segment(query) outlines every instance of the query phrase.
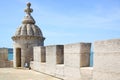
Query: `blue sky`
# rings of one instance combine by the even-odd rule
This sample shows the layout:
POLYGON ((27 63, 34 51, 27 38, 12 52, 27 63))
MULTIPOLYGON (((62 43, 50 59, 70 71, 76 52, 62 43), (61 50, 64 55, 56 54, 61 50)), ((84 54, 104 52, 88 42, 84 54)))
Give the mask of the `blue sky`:
POLYGON ((16 30, 17 27, 21 25, 21 22, 24 16, 25 16, 24 9, 26 8, 26 4, 27 2, 31 2, 32 6, 31 6, 34 10, 32 14, 32 15, 36 21, 36 25, 38 25, 42 31, 44 36, 45 38, 46 36, 45 45, 65 44, 80 42, 90 42, 92 43, 97 40, 104 40, 109 39, 120 38, 120 0, 4 0, 0 2, 0 28, 1 26, 0 33, 0 38, 1 36, 0 43, 0 47, 12 47, 13 43, 12 39, 11 38, 14 34, 16 30))

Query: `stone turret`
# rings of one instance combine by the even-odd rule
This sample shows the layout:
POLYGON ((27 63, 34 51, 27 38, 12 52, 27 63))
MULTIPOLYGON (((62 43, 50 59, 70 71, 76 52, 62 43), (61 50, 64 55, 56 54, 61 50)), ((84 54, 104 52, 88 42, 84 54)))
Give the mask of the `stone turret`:
POLYGON ((33 47, 36 46, 43 46, 44 44, 44 42, 45 38, 44 38, 42 33, 40 29, 36 24, 35 26, 35 21, 33 17, 32 18, 31 14, 33 11, 34 10, 30 8, 31 4, 32 3, 27 3, 27 8, 25 9, 26 15, 23 20, 22 23, 22 25, 21 26, 17 28, 17 30, 15 34, 12 38, 12 39, 14 42, 14 55, 13 60, 14 58, 14 65, 12 66, 17 67, 24 67, 24 64, 27 63, 28 63, 28 66, 30 61, 33 60, 33 47))

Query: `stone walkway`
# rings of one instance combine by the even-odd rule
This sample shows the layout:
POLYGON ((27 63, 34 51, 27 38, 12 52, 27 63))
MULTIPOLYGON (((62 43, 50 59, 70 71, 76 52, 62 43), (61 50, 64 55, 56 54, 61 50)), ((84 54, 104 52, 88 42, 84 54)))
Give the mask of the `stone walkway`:
POLYGON ((0 68, 0 80, 60 80, 62 79, 58 79, 54 77, 47 75, 37 72, 30 70, 24 69, 20 69, 6 68, 0 68))

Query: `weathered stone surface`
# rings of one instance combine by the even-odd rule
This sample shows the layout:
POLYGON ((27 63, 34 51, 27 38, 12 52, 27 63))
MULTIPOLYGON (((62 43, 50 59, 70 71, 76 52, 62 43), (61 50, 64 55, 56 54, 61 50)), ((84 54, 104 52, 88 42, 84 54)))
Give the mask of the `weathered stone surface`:
POLYGON ((66 80, 70 80, 68 79, 73 80, 80 80, 81 78, 80 68, 73 67, 65 66, 64 67, 64 79, 66 80))
POLYGON ((81 80, 92 80, 93 76, 93 68, 91 67, 82 67, 81 69, 80 67, 81 75, 81 80))
POLYGON ((63 45, 51 45, 53 46, 40 47, 42 46, 36 47, 38 46, 34 47, 34 61, 31 62, 31 68, 34 70, 38 70, 36 71, 42 72, 47 74, 56 76, 57 78, 57 76, 62 77, 63 77, 64 74, 62 74, 63 72, 63 65, 62 67, 57 65, 57 64, 61 64, 59 65, 63 64, 64 59, 63 50, 63 45))
POLYGON ((118 73, 107 72, 95 71, 94 69, 93 74, 93 80, 120 80, 120 74, 118 73))
POLYGON ((13 67, 13 61, 8 61, 8 49, 6 48, 0 48, 0 68, 9 67, 13 67))
POLYGON ((90 53, 91 43, 77 43, 75 44, 70 44, 64 45, 64 56, 65 60, 64 58, 65 66, 78 67, 88 67, 90 63, 90 53))
POLYGON ((8 61, 0 60, 0 68, 2 68, 9 67, 7 68, 13 67, 13 61, 8 61))
POLYGON ((37 71, 41 72, 54 76, 67 80, 79 80, 84 79, 89 80, 91 77, 90 71, 88 68, 89 72, 86 74, 86 76, 84 71, 87 71, 85 70, 81 70, 80 67, 85 66, 89 66, 89 56, 91 44, 89 43, 78 43, 74 44, 70 44, 64 45, 64 48, 63 45, 54 45, 43 47, 34 47, 34 61, 31 62, 32 69, 37 71), (46 53, 46 62, 41 62, 41 57, 42 57, 41 55, 43 54, 46 53), (84 75, 83 76, 83 77, 80 76, 84 75), (81 63, 84 62, 86 63, 81 63), (87 49, 84 49, 85 48, 87 49), (89 77, 86 77, 87 76, 89 77))
POLYGON ((39 71, 40 71, 40 66, 41 68, 40 63, 41 62, 34 61, 33 60, 34 70, 39 71))
POLYGON ((40 72, 45 73, 46 73, 46 63, 40 63, 40 72))
POLYGON ((63 63, 64 62, 60 59, 62 58, 63 60, 63 45, 53 45, 51 46, 46 46, 46 73, 47 73, 51 75, 55 75, 55 69, 57 64, 59 63, 63 63))
POLYGON ((114 40, 99 41, 95 42, 94 45, 94 67, 93 76, 93 80, 120 80, 119 73, 120 75, 120 70, 119 65, 120 67, 120 61, 119 63, 120 59, 120 39, 112 39, 114 40), (100 78, 97 77, 100 76, 100 78))
POLYGON ((64 59, 63 52, 63 45, 54 45, 50 46, 46 46, 46 63, 52 65, 50 64, 55 64, 53 65, 58 64, 62 64, 64 59))
POLYGON ((37 47, 32 48, 35 50, 33 50, 34 54, 34 61, 41 62, 46 62, 46 58, 45 47, 41 46, 37 47))
POLYGON ((69 79, 73 80, 71 79, 76 80, 80 80, 81 78, 80 66, 81 67, 85 67, 89 66, 90 59, 90 55, 88 54, 90 54, 90 50, 91 44, 89 43, 77 43, 75 44, 70 44, 64 45, 64 65, 65 65, 64 69, 64 73, 65 79, 69 79))
POLYGON ((8 59, 8 49, 6 48, 0 48, 0 60, 4 60, 7 61, 8 59))
POLYGON ((55 76, 60 78, 64 79, 64 65, 62 64, 58 64, 60 65, 56 65, 55 72, 55 76))

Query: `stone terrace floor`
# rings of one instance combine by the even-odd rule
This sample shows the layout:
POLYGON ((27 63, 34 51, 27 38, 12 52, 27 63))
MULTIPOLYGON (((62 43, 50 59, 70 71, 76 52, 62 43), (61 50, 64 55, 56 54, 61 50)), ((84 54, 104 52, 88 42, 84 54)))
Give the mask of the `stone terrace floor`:
POLYGON ((32 70, 25 69, 21 69, 7 68, 0 68, 0 80, 62 80, 48 75, 37 72, 32 70))

